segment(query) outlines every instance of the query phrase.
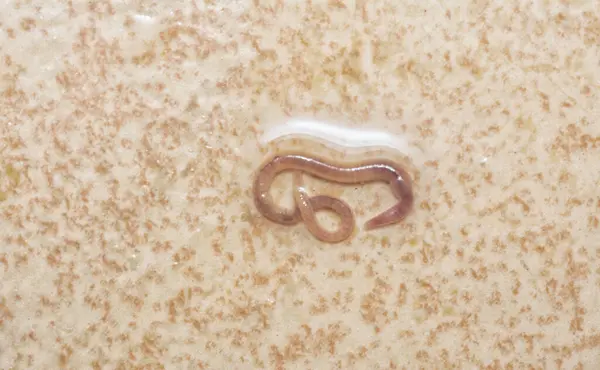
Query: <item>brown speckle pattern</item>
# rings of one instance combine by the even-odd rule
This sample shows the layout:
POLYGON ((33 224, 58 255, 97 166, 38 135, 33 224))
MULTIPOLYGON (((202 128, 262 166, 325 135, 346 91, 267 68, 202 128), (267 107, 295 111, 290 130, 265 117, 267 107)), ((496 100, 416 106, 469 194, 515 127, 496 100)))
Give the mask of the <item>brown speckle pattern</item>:
MULTIPOLYGON (((466 368, 596 369, 600 364, 600 192, 600 19, 596 1, 415 2, 411 1, 258 1, 151 2, 10 0, 0 14, 0 334, 0 369, 258 368, 273 369, 403 369, 466 368), (399 226, 358 234, 337 246, 319 244, 301 228, 278 227, 265 221, 254 209, 250 191, 252 174, 266 153, 257 140, 268 125, 293 115, 323 118, 358 127, 375 127, 406 136, 424 152, 415 174, 415 213, 399 226)), ((342 197, 356 210, 357 218, 374 213, 394 201, 385 186, 341 187, 312 183, 316 190, 342 197)), ((285 192, 286 178, 275 185, 285 192)))

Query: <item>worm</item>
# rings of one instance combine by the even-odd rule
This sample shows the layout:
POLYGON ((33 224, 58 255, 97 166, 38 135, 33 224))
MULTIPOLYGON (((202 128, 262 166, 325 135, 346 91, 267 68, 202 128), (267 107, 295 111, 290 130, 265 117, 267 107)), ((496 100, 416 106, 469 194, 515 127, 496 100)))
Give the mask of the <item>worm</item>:
POLYGON ((354 230, 355 225, 353 213, 347 203, 339 199, 325 195, 321 195, 310 197, 303 184, 301 171, 296 171, 294 174, 294 198, 302 220, 310 232, 319 240, 330 243, 338 243, 348 238, 354 230), (330 232, 320 226, 317 221, 315 213, 321 210, 329 210, 337 214, 340 219, 340 227, 335 232, 330 232))
POLYGON ((294 225, 302 221, 306 223, 307 227, 318 239, 331 242, 335 242, 343 236, 347 238, 352 232, 354 225, 354 217, 346 203, 338 199, 327 196, 322 196, 309 197, 302 185, 300 175, 295 175, 295 192, 296 208, 290 210, 277 206, 270 195, 270 188, 276 176, 285 171, 294 171, 298 173, 305 173, 329 181, 345 184, 362 184, 372 182, 387 182, 398 202, 388 209, 367 221, 364 226, 366 230, 370 230, 387 226, 401 222, 412 209, 414 201, 411 178, 406 171, 399 164, 386 160, 367 160, 354 163, 343 164, 301 154, 291 153, 276 155, 262 165, 255 178, 253 186, 253 194, 255 206, 264 217, 273 222, 284 225, 294 225), (330 233, 318 226, 313 213, 322 209, 328 209, 334 211, 341 219, 342 225, 338 231, 330 233))

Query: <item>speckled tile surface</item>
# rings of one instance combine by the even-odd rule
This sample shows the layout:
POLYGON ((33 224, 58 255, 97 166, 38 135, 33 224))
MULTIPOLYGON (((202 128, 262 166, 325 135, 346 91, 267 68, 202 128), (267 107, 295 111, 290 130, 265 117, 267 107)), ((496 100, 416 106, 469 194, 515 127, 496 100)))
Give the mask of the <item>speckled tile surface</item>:
MULTIPOLYGON (((470 2, 358 1, 14 1, 6 0, 0 16, 0 369, 421 369, 596 369, 600 368, 600 12, 598 1, 476 1, 470 2), (267 222, 254 210, 250 180, 264 156, 257 138, 269 125, 291 116, 311 116, 401 134, 424 151, 415 168, 416 210, 403 224, 373 232, 359 231, 351 240, 334 246, 316 242, 302 226, 284 227, 267 222)), ((372 185, 351 191, 335 188, 363 220, 389 200, 382 186, 372 185)))

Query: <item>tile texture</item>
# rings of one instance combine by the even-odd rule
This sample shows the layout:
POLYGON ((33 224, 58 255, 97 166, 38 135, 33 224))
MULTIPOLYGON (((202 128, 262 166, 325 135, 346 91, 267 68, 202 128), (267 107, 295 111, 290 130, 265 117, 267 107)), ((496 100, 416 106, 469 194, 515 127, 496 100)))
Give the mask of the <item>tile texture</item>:
MULTIPOLYGON (((317 1, 110 1, 6 1, 0 16, 0 369, 256 369, 503 369, 597 369, 600 364, 600 12, 599 1, 317 1), (301 225, 289 228, 268 223, 256 212, 251 199, 251 179, 265 152, 257 139, 266 128, 291 116, 308 116, 400 134, 423 151, 414 159, 416 211, 401 225, 373 232, 358 231, 352 239, 336 246, 317 243, 301 225)), ((313 187, 337 194, 354 207, 359 223, 387 205, 392 195, 380 184, 356 187, 313 187)), ((281 178, 278 189, 290 184, 281 178)))

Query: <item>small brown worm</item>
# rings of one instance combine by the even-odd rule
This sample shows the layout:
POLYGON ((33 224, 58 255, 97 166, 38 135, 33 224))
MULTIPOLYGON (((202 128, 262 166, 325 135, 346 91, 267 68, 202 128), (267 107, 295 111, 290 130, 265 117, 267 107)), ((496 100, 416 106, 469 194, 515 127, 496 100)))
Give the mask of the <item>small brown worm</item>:
MULTIPOLYGON (((357 163, 344 165, 332 163, 320 158, 315 158, 300 154, 275 155, 260 168, 255 178, 253 191, 255 204, 260 213, 273 222, 285 225, 294 225, 302 221, 310 223, 309 229, 316 227, 311 222, 316 222, 313 216, 307 220, 303 219, 302 210, 297 205, 294 210, 287 210, 274 204, 269 191, 276 176, 285 171, 303 172, 322 179, 343 184, 361 184, 379 181, 387 182, 398 202, 390 208, 369 220, 365 224, 365 229, 370 230, 394 224, 403 220, 411 210, 414 202, 411 179, 407 172, 399 165, 391 161, 385 160, 367 160, 357 163)), ((344 218, 341 211, 344 207, 334 201, 340 201, 331 197, 321 196, 309 198, 305 192, 301 199, 296 191, 295 198, 300 200, 305 214, 310 211, 310 205, 314 211, 327 208, 337 213, 342 219, 342 229, 348 226, 349 219, 354 224, 354 218, 344 218), (334 202, 340 211, 333 209, 334 202)), ((320 239, 323 235, 318 232, 315 236, 320 239)))
POLYGON ((347 203, 339 199, 324 195, 310 197, 304 186, 302 179, 302 174, 299 170, 294 173, 294 196, 297 208, 300 211, 301 217, 308 230, 319 240, 330 243, 337 243, 347 239, 353 233, 355 225, 353 213, 347 203), (316 212, 322 210, 329 210, 337 214, 340 219, 340 226, 337 231, 331 232, 326 230, 319 225, 316 218, 316 212))

